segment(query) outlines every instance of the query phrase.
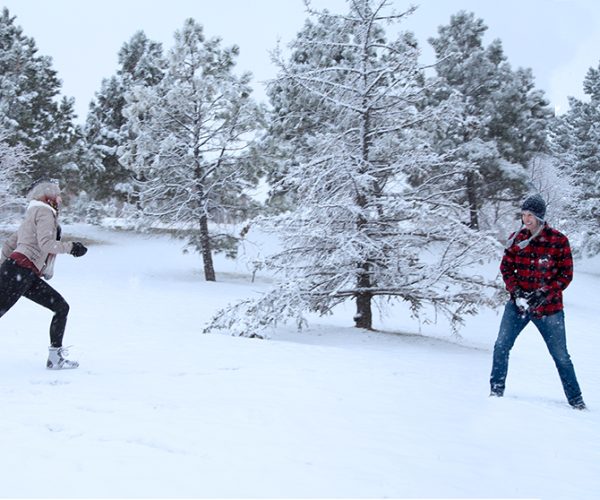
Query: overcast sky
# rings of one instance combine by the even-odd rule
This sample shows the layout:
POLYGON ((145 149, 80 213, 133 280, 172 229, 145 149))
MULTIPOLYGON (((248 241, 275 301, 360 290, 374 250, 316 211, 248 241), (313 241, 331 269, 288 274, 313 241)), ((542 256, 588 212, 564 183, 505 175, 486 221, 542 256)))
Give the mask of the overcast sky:
MULTIPOLYGON (((262 82, 275 76, 276 70, 270 60, 269 51, 275 48, 278 40, 286 45, 301 28, 307 16, 302 0, 0 0, 0 5, 6 6, 27 35, 34 38, 41 54, 53 57, 53 65, 63 83, 63 94, 76 99, 76 110, 80 121, 84 120, 90 102, 103 80, 116 72, 118 51, 136 31, 143 30, 150 39, 161 42, 167 51, 173 45, 173 33, 182 27, 185 19, 191 17, 203 25, 207 36, 220 36, 226 46, 236 44, 240 46, 239 71, 250 71, 254 74, 255 98, 265 100, 262 82)), ((584 97, 582 89, 583 78, 590 67, 598 68, 600 60, 600 0, 425 0, 417 1, 391 0, 396 7, 403 10, 411 4, 418 5, 417 11, 403 22, 403 29, 414 32, 421 44, 423 65, 433 63, 433 52, 426 40, 437 35, 437 27, 448 22, 451 15, 462 9, 473 12, 484 21, 488 28, 485 44, 498 37, 502 42, 508 59, 513 67, 530 67, 539 86, 559 113, 567 108, 567 96, 584 97)), ((346 0, 313 0, 313 6, 320 8, 325 6, 332 12, 347 12, 346 0)))

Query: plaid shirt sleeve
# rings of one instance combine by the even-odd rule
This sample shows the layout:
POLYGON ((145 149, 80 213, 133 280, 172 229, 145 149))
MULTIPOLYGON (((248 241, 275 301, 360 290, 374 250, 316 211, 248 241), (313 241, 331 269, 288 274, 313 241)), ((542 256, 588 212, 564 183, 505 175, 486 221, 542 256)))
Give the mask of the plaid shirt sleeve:
POLYGON ((572 280, 573 276, 573 260, 569 242, 565 236, 561 235, 557 239, 556 246, 561 250, 558 253, 554 270, 554 279, 546 283, 544 288, 545 288, 552 292, 561 292, 566 289, 572 280))
MULTIPOLYGON (((515 263, 515 255, 513 251, 510 250, 513 247, 505 249, 503 257, 500 266, 500 271, 505 284, 508 291, 512 294, 519 287, 517 274, 515 263)), ((512 239, 514 234, 509 237, 512 239)))

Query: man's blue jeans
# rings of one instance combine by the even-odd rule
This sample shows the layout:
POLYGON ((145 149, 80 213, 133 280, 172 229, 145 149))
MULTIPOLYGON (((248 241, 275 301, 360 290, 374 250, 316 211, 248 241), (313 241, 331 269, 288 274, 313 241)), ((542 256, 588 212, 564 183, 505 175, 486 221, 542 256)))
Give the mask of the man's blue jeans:
POLYGON ((568 401, 572 403, 581 398, 581 392, 570 356, 567 350, 564 317, 564 311, 539 318, 530 317, 527 313, 523 315, 512 300, 506 304, 500 327, 499 333, 494 348, 492 373, 490 379, 492 394, 503 395, 508 368, 509 354, 518 336, 528 323, 532 321, 541 334, 553 359, 556 366, 568 401))

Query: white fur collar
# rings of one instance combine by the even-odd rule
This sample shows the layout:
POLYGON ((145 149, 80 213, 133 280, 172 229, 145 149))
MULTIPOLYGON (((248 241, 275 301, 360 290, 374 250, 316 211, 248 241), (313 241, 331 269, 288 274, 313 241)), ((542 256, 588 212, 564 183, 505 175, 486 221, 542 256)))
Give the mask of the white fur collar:
POLYGON ((39 207, 44 207, 50 210, 54 213, 55 217, 57 215, 57 211, 52 207, 46 203, 43 202, 38 200, 31 200, 28 206, 28 211, 30 208, 39 207))

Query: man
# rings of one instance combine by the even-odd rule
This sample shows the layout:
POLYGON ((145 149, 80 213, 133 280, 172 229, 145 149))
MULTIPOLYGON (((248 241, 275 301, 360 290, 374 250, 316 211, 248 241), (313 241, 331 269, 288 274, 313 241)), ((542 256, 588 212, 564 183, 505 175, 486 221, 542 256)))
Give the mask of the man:
POLYGON ((582 410, 586 409, 570 356, 567 350, 562 294, 573 278, 573 262, 568 238, 545 223, 546 203, 538 193, 526 198, 521 206, 523 227, 510 237, 499 269, 511 298, 506 305, 494 349, 491 379, 491 395, 501 397, 504 393, 510 351, 517 337, 531 320, 542 336, 555 363, 568 401, 573 408, 582 410))

